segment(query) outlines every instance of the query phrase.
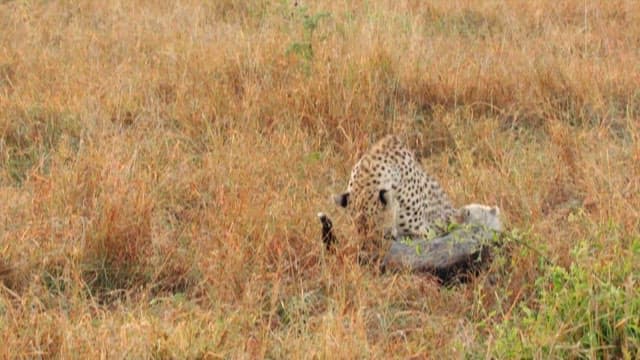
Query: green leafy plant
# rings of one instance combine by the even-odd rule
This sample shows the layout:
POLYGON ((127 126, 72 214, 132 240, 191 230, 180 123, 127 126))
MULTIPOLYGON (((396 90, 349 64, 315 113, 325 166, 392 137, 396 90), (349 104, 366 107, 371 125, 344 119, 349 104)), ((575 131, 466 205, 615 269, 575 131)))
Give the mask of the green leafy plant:
POLYGON ((302 33, 302 37, 299 41, 295 41, 290 44, 286 51, 286 54, 294 54, 302 59, 303 68, 307 73, 310 72, 312 62, 314 58, 314 53, 313 44, 314 34, 318 27, 320 20, 328 18, 332 15, 328 12, 321 12, 311 15, 308 14, 308 8, 305 6, 299 6, 294 15, 294 19, 301 19, 302 33))
POLYGON ((537 309, 521 304, 519 321, 507 321, 498 327, 499 338, 496 349, 496 354, 498 358, 511 357, 513 349, 519 349, 519 356, 529 357, 564 358, 584 357, 589 358, 636 358, 640 347, 640 323, 637 315, 640 311, 640 304, 637 287, 631 285, 635 275, 632 267, 624 262, 607 264, 599 268, 590 268, 574 263, 567 269, 554 265, 548 266, 544 275, 537 279, 535 286, 539 301, 537 309), (530 335, 526 337, 514 336, 525 333, 530 335))

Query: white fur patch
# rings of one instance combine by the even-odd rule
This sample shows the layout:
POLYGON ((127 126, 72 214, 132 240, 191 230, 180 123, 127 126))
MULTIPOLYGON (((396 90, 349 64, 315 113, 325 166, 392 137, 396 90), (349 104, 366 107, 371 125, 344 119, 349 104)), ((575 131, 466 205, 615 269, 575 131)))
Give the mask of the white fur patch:
POLYGON ((460 209, 463 217, 463 223, 469 223, 482 225, 499 232, 503 230, 503 226, 500 217, 500 208, 479 204, 470 204, 464 206, 460 209))

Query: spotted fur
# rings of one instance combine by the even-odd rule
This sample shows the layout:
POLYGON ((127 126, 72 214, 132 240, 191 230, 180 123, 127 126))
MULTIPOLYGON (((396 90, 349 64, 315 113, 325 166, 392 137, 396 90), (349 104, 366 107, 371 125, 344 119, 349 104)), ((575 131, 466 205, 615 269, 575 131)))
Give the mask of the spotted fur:
POLYGON ((425 171, 411 150, 398 137, 390 135, 383 138, 361 157, 352 170, 348 186, 346 192, 336 197, 336 202, 358 219, 361 230, 365 231, 372 226, 371 222, 379 225, 382 216, 386 232, 392 231, 394 236, 402 235, 425 234, 434 231, 438 234, 443 232, 442 229, 458 215, 449 198, 437 181, 425 171), (381 202, 382 195, 394 206, 390 207, 381 202))

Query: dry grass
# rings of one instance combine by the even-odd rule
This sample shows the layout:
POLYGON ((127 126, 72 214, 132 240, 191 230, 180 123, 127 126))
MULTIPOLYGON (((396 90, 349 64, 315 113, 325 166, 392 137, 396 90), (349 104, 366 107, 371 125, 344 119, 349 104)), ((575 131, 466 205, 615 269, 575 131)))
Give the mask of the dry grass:
POLYGON ((273 358, 446 357, 636 357, 640 344, 638 289, 640 254, 640 7, 637 1, 413 1, 317 1, 294 7, 291 1, 59 1, 0 1, 0 339, 0 357, 131 358, 269 357, 273 358), (345 258, 324 255, 315 212, 332 210, 344 235, 350 234, 349 220, 338 217, 327 196, 344 188, 350 168, 364 148, 386 133, 405 134, 457 204, 479 202, 500 205, 509 227, 559 266, 546 265, 528 248, 515 245, 513 252, 498 259, 491 273, 464 285, 444 289, 428 278, 406 274, 377 275, 345 258))

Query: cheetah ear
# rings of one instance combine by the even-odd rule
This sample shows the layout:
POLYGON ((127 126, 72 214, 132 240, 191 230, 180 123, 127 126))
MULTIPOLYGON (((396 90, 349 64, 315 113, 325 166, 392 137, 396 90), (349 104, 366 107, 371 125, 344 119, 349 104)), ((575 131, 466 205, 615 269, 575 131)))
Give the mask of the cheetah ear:
POLYGON ((394 191, 392 190, 384 189, 384 188, 379 190, 378 194, 378 198, 381 204, 385 207, 391 204, 394 199, 394 191))
POLYGON ((388 195, 388 191, 386 189, 382 189, 380 190, 379 191, 379 199, 381 203, 385 206, 389 203, 388 195))
POLYGON ((335 195, 333 196, 334 202, 339 206, 345 208, 348 206, 350 192, 346 192, 341 194, 335 195))

